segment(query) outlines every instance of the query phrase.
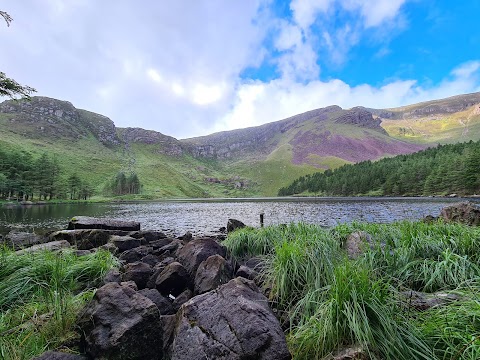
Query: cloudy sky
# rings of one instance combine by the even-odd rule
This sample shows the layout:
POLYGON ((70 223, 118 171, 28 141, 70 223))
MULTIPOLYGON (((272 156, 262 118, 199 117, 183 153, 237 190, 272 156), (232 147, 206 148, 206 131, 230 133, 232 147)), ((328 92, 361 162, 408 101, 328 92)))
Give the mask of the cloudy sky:
POLYGON ((0 3, 0 10, 7 11, 14 19, 10 27, 0 23, 0 70, 19 82, 36 88, 39 95, 70 101, 77 107, 107 115, 120 127, 143 127, 181 138, 203 135, 218 131, 258 125, 277 120, 309 110, 334 104, 349 108, 358 105, 378 108, 391 107, 464 93, 480 91, 480 33, 477 20, 480 13, 480 0, 470 0, 160 0, 5 0, 0 3))

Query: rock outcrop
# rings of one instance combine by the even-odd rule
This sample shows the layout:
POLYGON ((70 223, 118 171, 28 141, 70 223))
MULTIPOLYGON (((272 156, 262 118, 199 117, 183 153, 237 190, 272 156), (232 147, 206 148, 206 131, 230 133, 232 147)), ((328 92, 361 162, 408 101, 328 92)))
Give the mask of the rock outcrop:
POLYGON ((468 201, 459 203, 446 207, 441 210, 440 216, 444 221, 449 222, 457 222, 472 226, 480 226, 480 207, 474 203, 468 201))

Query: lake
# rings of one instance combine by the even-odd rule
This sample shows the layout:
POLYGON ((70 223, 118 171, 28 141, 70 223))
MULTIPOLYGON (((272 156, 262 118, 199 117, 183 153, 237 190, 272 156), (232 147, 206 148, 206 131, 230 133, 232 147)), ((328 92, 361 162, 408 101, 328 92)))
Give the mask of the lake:
MULTIPOLYGON (((355 221, 386 223, 404 219, 417 220, 429 215, 438 216, 442 207, 464 200, 457 198, 263 198, 259 199, 210 199, 117 203, 87 203, 4 206, 0 208, 0 234, 4 234, 13 229, 23 231, 42 233, 47 231, 66 228, 69 219, 74 216, 91 216, 101 218, 110 218, 139 221, 143 229, 163 230, 170 235, 179 236, 189 230, 193 235, 218 233, 219 228, 226 226, 228 218, 235 218, 251 226, 259 227, 259 213, 265 213, 265 225, 299 222, 313 223, 329 227, 341 223, 355 221)), ((469 199, 480 204, 480 199, 469 199)))

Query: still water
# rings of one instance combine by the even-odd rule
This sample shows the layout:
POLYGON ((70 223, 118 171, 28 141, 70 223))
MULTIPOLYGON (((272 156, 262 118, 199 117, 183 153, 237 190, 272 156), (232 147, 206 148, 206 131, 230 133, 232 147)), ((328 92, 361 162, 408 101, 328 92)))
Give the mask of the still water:
MULTIPOLYGON (((66 228, 69 219, 74 216, 91 216, 101 218, 110 218, 139 221, 143 229, 163 230, 170 235, 183 235, 187 230, 195 235, 217 233, 220 227, 225 227, 229 218, 239 219, 248 225, 259 227, 259 213, 265 213, 265 225, 295 222, 304 222, 330 226, 346 222, 357 221, 386 223, 404 219, 415 220, 429 215, 438 216, 441 208, 463 199, 429 198, 268 198, 264 199, 225 199, 179 200, 148 202, 79 204, 55 204, 20 206, 0 206, 0 234, 4 234, 13 229, 41 233, 51 230, 66 228)), ((480 202, 479 198, 470 200, 480 202)))

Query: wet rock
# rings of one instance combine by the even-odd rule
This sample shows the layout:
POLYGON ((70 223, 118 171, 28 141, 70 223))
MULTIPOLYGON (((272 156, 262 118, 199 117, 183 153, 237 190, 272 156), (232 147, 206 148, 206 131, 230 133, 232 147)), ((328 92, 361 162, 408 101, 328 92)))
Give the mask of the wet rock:
POLYGON ((243 228, 246 226, 244 223, 238 220, 234 219, 228 219, 227 226, 227 232, 229 233, 238 229, 243 228))
POLYGON ((153 272, 153 270, 151 266, 147 264, 140 262, 136 262, 125 265, 125 271, 123 275, 123 281, 134 281, 138 289, 144 289, 146 286, 149 279, 153 272))
POLYGON ((177 259, 187 270, 192 276, 195 276, 197 270, 200 263, 204 261, 209 257, 213 255, 219 255, 225 258, 226 256, 226 249, 211 238, 205 238, 203 239, 196 239, 191 241, 184 246, 176 252, 177 259))
POLYGON ((175 311, 171 301, 162 295, 161 295, 159 291, 155 289, 143 289, 139 291, 139 293, 148 298, 154 302, 158 309, 161 315, 170 315, 175 314, 176 311, 175 311))
POLYGON ((56 241, 40 244, 34 245, 30 247, 20 250, 16 251, 17 254, 29 253, 39 251, 60 251, 58 250, 69 248, 70 246, 69 242, 65 240, 60 240, 62 241, 56 241))
POLYGON ((125 284, 109 283, 98 289, 92 301, 88 304, 79 320, 79 326, 83 335, 82 347, 89 357, 96 359, 139 359, 163 359, 162 325, 158 308, 152 301, 125 284))
POLYGON ((38 235, 34 233, 22 232, 14 231, 10 231, 5 237, 2 241, 5 245, 16 250, 20 250, 28 247, 46 242, 46 239, 42 236, 38 235))
POLYGON ((122 252, 141 246, 141 241, 140 239, 136 239, 129 236, 112 236, 110 240, 111 243, 115 245, 118 249, 119 252, 122 252))
POLYGON ((402 300, 407 306, 415 308, 417 310, 423 311, 431 308, 448 304, 452 302, 461 300, 461 296, 453 293, 440 292, 432 293, 427 293, 415 291, 410 291, 400 292, 402 300))
POLYGON ((194 282, 194 294, 202 294, 212 290, 223 284, 228 283, 232 278, 233 271, 231 267, 221 255, 212 255, 200 264, 197 270, 194 282))
POLYGON ((449 206, 445 207, 441 210, 440 216, 444 221, 449 222, 457 222, 472 226, 480 226, 480 206, 472 202, 466 201, 449 206))
POLYGON ((173 303, 174 311, 177 312, 181 306, 193 297, 193 293, 190 289, 186 289, 179 295, 174 299, 173 303))
POLYGON ((89 250, 101 246, 105 244, 109 241, 110 235, 109 231, 95 229, 91 230, 65 230, 53 232, 49 237, 50 241, 63 240, 67 240, 71 245, 75 246, 80 250, 89 250))
POLYGON ((140 223, 133 221, 126 221, 111 219, 101 219, 90 217, 80 216, 76 216, 71 219, 68 225, 68 230, 83 229, 99 229, 110 230, 133 231, 140 231, 140 223))
POLYGON ((147 243, 168 237, 163 232, 159 231, 136 231, 134 232, 129 233, 129 237, 130 236, 137 239, 144 238, 147 242, 147 243))
POLYGON ((119 255, 119 260, 129 263, 140 261, 141 259, 151 253, 154 250, 150 247, 146 246, 143 245, 123 252, 119 255))
POLYGON ((66 353, 62 352, 49 351, 39 356, 32 359, 33 360, 86 360, 86 357, 79 355, 66 353))
POLYGON ((235 278, 228 283, 213 291, 194 297, 183 305, 177 314, 177 321, 175 329, 175 338, 172 344, 170 358, 174 360, 205 360, 210 359, 239 360, 243 359, 274 360, 285 360, 292 359, 286 344, 285 336, 278 321, 268 306, 268 301, 259 291, 253 282, 242 278, 235 278))
POLYGON ((171 264, 167 265, 161 273, 156 280, 155 285, 157 290, 162 294, 166 296, 170 294, 174 296, 178 296, 186 287, 191 287, 191 280, 189 275, 187 271, 180 263, 176 262, 172 262, 171 264))
POLYGON ((349 235, 344 245, 344 247, 347 252, 349 258, 354 259, 364 253, 365 247, 372 243, 372 239, 371 235, 363 231, 357 231, 349 235))

